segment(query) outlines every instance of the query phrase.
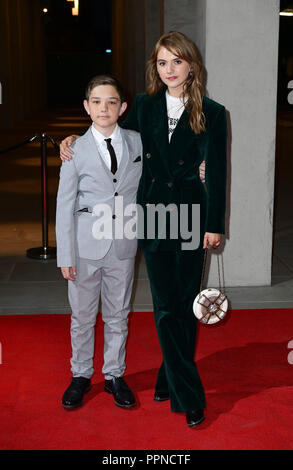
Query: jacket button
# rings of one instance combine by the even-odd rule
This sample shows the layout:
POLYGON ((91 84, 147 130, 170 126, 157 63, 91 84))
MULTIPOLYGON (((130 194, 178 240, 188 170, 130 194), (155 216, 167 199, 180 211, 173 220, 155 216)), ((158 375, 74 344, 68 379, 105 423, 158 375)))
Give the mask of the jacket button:
POLYGON ((183 165, 184 164, 184 160, 179 160, 178 163, 179 165, 183 165))
POLYGON ((113 215, 112 218, 115 219, 116 217, 116 215, 113 215))
POLYGON ((146 155, 146 159, 147 157, 148 159, 151 158, 151 154, 149 153, 147 153, 146 155))
POLYGON ((167 184, 170 189, 173 185, 173 182, 168 182, 167 184))
POLYGON ((114 196, 118 196, 118 192, 115 192, 114 196))
POLYGON ((113 182, 116 183, 117 181, 116 177, 115 179, 114 177, 113 182))

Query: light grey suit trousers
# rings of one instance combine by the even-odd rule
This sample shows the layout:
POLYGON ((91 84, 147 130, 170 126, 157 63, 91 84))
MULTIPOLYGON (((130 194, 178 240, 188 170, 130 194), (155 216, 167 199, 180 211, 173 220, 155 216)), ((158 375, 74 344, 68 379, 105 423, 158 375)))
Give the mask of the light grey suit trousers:
POLYGON ((71 368, 73 376, 91 377, 94 371, 93 364, 96 319, 98 310, 99 297, 101 294, 102 317, 104 324, 104 363, 102 372, 107 380, 113 376, 118 377, 122 376, 125 370, 125 349, 128 331, 128 318, 133 281, 134 265, 134 257, 122 260, 117 259, 113 243, 108 252, 103 259, 99 260, 78 259, 76 281, 68 281, 68 294, 72 312, 71 321, 71 339, 72 349, 71 368))

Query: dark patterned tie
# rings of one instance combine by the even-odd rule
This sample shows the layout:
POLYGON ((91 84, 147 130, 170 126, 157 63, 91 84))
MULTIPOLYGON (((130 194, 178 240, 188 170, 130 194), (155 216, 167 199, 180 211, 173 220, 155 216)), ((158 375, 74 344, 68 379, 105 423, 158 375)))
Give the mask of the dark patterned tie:
POLYGON ((109 139, 105 139, 107 145, 107 149, 108 149, 111 159, 111 171, 114 175, 116 173, 117 169, 117 160, 115 152, 113 147, 111 143, 111 138, 107 138, 109 139))

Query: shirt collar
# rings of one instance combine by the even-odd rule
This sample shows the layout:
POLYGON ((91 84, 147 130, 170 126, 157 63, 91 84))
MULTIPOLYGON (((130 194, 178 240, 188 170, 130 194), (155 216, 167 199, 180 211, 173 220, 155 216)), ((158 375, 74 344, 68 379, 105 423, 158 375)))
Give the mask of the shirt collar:
POLYGON ((174 97, 169 94, 168 89, 166 91, 166 97, 167 101, 180 104, 185 104, 186 101, 187 103, 187 99, 183 97, 184 98, 180 97, 174 97))
MULTIPOLYGON (((91 129, 94 136, 97 140, 99 144, 103 142, 107 138, 93 126, 95 125, 93 124, 92 123, 91 129)), ((121 135, 120 128, 117 124, 113 132, 108 138, 110 138, 116 142, 117 142, 121 140, 121 135)))

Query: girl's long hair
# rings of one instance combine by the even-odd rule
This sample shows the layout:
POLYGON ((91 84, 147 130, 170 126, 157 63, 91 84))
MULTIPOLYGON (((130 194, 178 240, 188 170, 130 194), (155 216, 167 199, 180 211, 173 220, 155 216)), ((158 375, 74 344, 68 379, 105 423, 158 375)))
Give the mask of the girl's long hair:
POLYGON ((194 43, 182 33, 172 31, 161 36, 154 47, 147 65, 147 80, 148 78, 147 94, 151 96, 155 94, 162 89, 164 85, 159 76, 157 69, 157 57, 159 49, 163 47, 181 59, 185 60, 189 63, 191 70, 184 85, 184 98, 187 98, 186 108, 189 113, 189 123, 194 132, 198 134, 206 130, 205 125, 205 117, 202 108, 202 98, 204 93, 203 78, 203 68, 200 55, 198 50, 194 43))

